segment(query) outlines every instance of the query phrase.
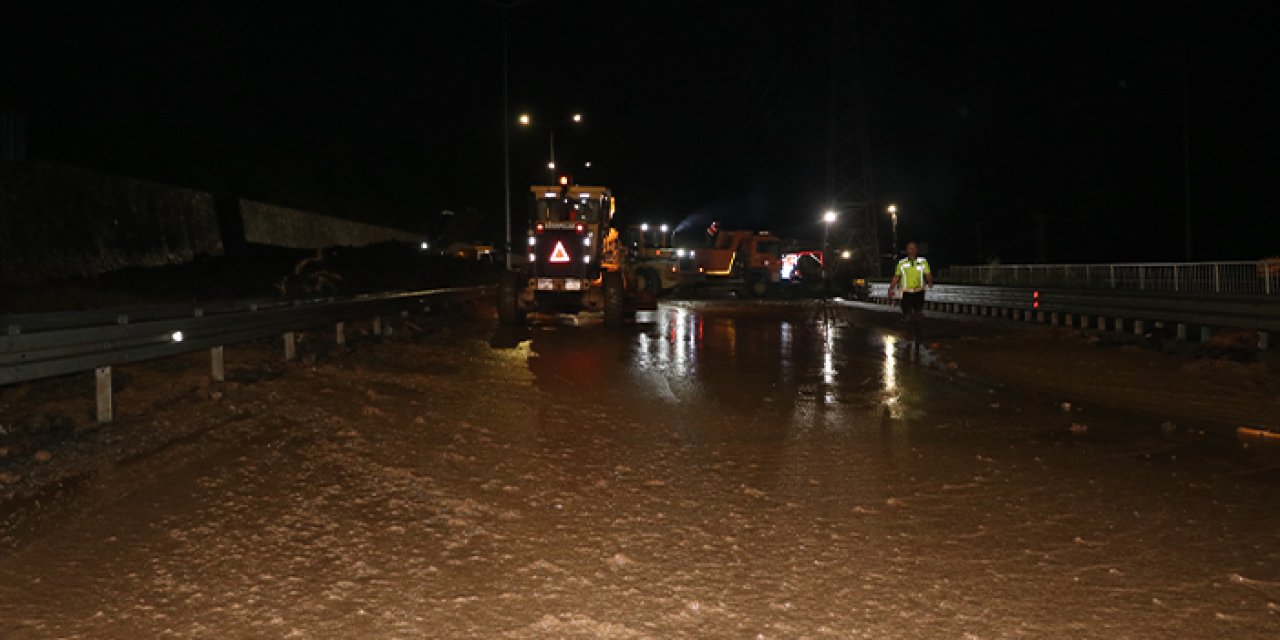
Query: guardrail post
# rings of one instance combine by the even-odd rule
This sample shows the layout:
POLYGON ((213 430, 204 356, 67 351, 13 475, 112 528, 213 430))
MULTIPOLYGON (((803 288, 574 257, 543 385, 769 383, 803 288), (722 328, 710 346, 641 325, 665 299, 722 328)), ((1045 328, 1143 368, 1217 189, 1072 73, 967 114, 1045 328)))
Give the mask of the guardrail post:
POLYGON ((1141 320, 1134 320, 1134 335, 1141 336, 1145 334, 1144 327, 1144 322, 1141 320))
POLYGON ((335 327, 336 339, 336 343, 338 346, 342 346, 346 344, 345 327, 345 322, 338 322, 335 327))
POLYGON ((1220 265, 1214 263, 1214 293, 1221 293, 1220 280, 1220 265))
POLYGON ((284 357, 286 361, 293 361, 296 357, 296 340, 294 332, 287 332, 283 335, 284 345, 284 357))
POLYGON ((112 372, 112 366, 107 366, 95 369, 96 389, 96 397, 97 421, 104 424, 113 422, 112 372))
POLYGON ((1098 315, 1096 325, 1098 331, 1105 331, 1106 327, 1106 319, 1104 316, 1098 315))
POLYGON ((1179 291, 1178 266, 1175 263, 1172 267, 1173 289, 1175 292, 1179 291))
POLYGON ((1212 328, 1208 326, 1201 326, 1200 335, 1200 342, 1204 343, 1208 343, 1211 339, 1212 335, 1212 328))
POLYGON ((1178 323, 1176 326, 1176 339, 1184 342, 1187 338, 1187 325, 1184 323, 1178 323))
POLYGON ((1110 284, 1112 289, 1116 289, 1115 269, 1114 265, 1109 266, 1110 278, 1110 284))
POLYGON ((1074 314, 1068 312, 1065 316, 1065 320, 1064 325, 1070 327, 1074 327, 1074 314))
POLYGON ((225 380, 224 355, 222 346, 217 346, 210 349, 211 361, 211 377, 214 382, 222 382, 225 380))
POLYGON ((1116 332, 1123 333, 1124 329, 1124 318, 1115 318, 1114 329, 1116 332))
POLYGON ((1263 262, 1263 269, 1264 291, 1268 295, 1272 293, 1271 278, 1269 266, 1270 266, 1269 262, 1263 262))
POLYGON ((372 320, 373 329, 373 333, 378 336, 383 336, 383 325, 381 316, 375 316, 372 320))
POLYGON ((1054 326, 1059 326, 1060 322, 1059 312, 1051 312, 1051 324, 1054 326))
POLYGON ((1269 347, 1269 332, 1265 331, 1258 331, 1258 350, 1267 350, 1269 347))

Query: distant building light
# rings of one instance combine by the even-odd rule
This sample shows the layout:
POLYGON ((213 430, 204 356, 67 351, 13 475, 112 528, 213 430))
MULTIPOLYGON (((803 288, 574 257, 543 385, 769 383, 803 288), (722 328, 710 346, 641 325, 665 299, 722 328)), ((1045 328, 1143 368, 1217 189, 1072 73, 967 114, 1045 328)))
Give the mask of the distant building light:
POLYGON ((172 342, 179 343, 183 342, 184 338, 184 335, 182 331, 174 331, 171 336, 172 342))

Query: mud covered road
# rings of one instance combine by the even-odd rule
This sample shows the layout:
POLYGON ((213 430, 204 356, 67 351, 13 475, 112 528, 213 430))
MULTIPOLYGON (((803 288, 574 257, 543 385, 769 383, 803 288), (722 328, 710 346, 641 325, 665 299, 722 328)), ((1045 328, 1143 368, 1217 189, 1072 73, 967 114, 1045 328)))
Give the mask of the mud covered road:
MULTIPOLYGON (((202 423, 181 441, 107 466, 28 511, 60 505, 53 516, 17 521, 0 556, 0 638, 1272 638, 1280 636, 1280 511, 1275 507, 1280 459, 1260 445, 1245 449, 1225 431, 1169 424, 1170 415, 1130 413, 973 374, 947 351, 966 339, 964 326, 949 325, 935 336, 940 345, 914 356, 884 314, 808 303, 742 305, 713 303, 670 303, 624 330, 555 322, 508 334, 482 322, 358 348, 197 400, 178 399, 155 408, 148 421, 202 423)), ((249 365, 231 362, 231 382, 249 375, 249 365)))

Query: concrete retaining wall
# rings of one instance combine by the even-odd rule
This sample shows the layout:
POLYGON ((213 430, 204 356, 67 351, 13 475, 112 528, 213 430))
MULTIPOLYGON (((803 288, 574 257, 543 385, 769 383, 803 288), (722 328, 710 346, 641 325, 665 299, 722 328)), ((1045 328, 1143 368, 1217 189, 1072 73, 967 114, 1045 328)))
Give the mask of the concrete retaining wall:
POLYGON ((362 246, 388 241, 418 242, 425 240, 425 236, 386 227, 356 222, 325 215, 248 200, 240 200, 240 206, 245 240, 250 243, 294 248, 315 249, 334 246, 362 246))
POLYGON ((28 284, 73 277, 91 276, 130 266, 153 266, 189 262, 199 254, 221 255, 223 248, 212 197, 205 193, 56 164, 30 161, 0 163, 0 283, 28 284))

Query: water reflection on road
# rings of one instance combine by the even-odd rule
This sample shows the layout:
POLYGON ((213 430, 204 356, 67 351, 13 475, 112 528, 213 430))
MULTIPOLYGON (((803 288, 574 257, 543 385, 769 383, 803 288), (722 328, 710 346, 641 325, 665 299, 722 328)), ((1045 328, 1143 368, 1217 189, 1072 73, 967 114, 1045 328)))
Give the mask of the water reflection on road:
POLYGON ((764 304, 747 306, 711 303, 675 303, 638 316, 636 324, 622 331, 594 330, 590 327, 546 325, 533 331, 531 368, 539 377, 540 385, 554 392, 567 382, 576 386, 607 384, 602 392, 626 395, 632 402, 659 401, 697 413, 712 411, 786 420, 804 428, 851 429, 924 413, 922 402, 928 395, 921 379, 933 356, 926 350, 918 355, 892 332, 859 326, 827 314, 818 305, 764 304))

